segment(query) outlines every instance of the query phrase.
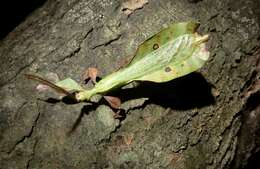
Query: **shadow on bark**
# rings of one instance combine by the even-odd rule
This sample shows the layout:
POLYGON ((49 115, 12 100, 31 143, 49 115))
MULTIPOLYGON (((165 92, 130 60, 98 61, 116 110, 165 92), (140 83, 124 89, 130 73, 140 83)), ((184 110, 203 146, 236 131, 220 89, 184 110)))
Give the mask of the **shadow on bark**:
POLYGON ((186 110, 196 108, 200 108, 206 106, 211 105, 215 103, 215 99, 211 92, 213 85, 207 82, 205 78, 201 74, 197 73, 193 73, 188 75, 174 80, 166 83, 162 83, 142 82, 137 88, 126 89, 118 91, 115 95, 121 98, 122 102, 133 99, 141 98, 145 97, 149 98, 145 105, 148 104, 154 104, 159 105, 163 107, 178 110, 186 110))

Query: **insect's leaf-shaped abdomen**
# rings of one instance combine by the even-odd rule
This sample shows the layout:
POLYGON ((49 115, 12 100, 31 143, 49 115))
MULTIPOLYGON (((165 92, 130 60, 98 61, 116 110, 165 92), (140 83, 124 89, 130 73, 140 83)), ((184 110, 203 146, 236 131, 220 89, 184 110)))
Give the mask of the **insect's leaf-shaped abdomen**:
POLYGON ((166 43, 175 39, 185 34, 192 34, 195 32, 199 25, 200 24, 192 21, 189 22, 184 22, 172 24, 168 27, 162 30, 158 33, 154 35, 145 41, 140 45, 139 46, 136 52, 134 57, 130 63, 129 66, 137 62, 151 52, 157 49, 162 46, 166 43))

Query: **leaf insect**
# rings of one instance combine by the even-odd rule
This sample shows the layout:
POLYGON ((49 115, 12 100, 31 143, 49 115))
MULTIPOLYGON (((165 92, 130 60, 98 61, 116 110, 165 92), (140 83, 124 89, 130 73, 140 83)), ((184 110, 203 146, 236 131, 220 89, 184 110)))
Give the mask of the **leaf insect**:
POLYGON ((75 97, 76 101, 80 102, 83 101, 91 101, 92 98, 97 95, 102 95, 110 103, 111 107, 117 108, 120 107, 120 100, 111 96, 106 96, 106 93, 112 90, 126 85, 134 81, 149 81, 159 83, 161 83, 169 81, 188 74, 201 68, 209 58, 209 52, 206 48, 206 43, 209 39, 209 35, 201 35, 196 32, 199 25, 197 22, 190 21, 188 22, 184 22, 172 24, 168 27, 162 30, 145 41, 139 46, 132 60, 124 67, 106 76, 98 82, 94 81, 98 71, 92 68, 91 68, 89 73, 95 83, 94 87, 90 89, 86 89, 72 79, 70 78, 60 81, 56 83, 52 83, 42 78, 35 75, 31 75, 27 74, 26 77, 30 79, 35 80, 41 83, 49 86, 58 92, 66 95, 70 95, 72 91, 76 92, 75 97))

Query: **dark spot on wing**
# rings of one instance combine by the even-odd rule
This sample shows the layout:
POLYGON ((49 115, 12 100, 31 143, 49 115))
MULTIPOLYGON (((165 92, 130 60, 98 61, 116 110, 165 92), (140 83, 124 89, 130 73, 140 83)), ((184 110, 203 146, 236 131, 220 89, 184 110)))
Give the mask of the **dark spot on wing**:
POLYGON ((153 47, 154 51, 155 50, 159 48, 159 45, 158 44, 154 44, 153 47))
POLYGON ((172 69, 170 67, 166 67, 165 70, 165 72, 170 72, 172 69))

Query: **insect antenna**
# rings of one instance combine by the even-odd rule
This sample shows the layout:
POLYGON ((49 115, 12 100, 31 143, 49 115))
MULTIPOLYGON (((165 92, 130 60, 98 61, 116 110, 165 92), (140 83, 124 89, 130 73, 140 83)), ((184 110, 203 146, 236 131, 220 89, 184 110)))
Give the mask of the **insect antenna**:
POLYGON ((46 85, 55 90, 56 92, 61 93, 66 95, 70 95, 72 94, 68 91, 60 87, 45 79, 44 79, 41 77, 35 75, 29 74, 24 74, 27 79, 33 80, 45 85, 46 85))

